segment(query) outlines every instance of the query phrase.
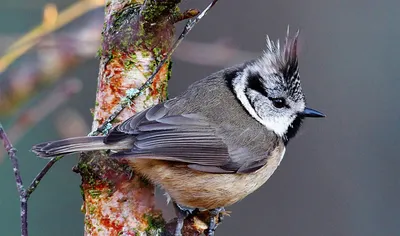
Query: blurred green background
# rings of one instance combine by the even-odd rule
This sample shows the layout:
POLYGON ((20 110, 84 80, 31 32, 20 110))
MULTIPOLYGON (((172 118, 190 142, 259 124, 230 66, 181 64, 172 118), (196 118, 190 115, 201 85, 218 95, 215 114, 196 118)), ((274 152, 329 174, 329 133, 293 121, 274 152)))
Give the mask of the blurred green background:
MULTIPOLYGON (((189 84, 219 69, 259 55, 264 48, 266 34, 275 39, 284 37, 288 23, 294 29, 300 28, 300 68, 303 86, 309 106, 327 113, 327 119, 306 121, 299 134, 290 144, 283 162, 271 179, 262 188, 239 203, 227 209, 233 212, 218 230, 216 235, 327 236, 389 236, 400 235, 400 191, 399 126, 400 84, 399 72, 400 1, 343 0, 333 1, 255 0, 251 1, 231 0, 221 0, 214 9, 196 27, 174 56, 173 74, 169 86, 170 96, 174 96, 186 89, 189 84)), ((11 80, 23 78, 39 66, 38 62, 51 61, 58 55, 51 47, 52 43, 67 49, 63 51, 80 53, 80 61, 61 75, 54 86, 49 87, 26 106, 33 106, 46 98, 49 93, 69 79, 83 81, 80 92, 69 97, 49 115, 28 130, 24 130, 23 134, 15 145, 19 151, 21 171, 27 185, 46 162, 35 157, 29 150, 33 144, 57 138, 88 133, 90 126, 91 116, 89 110, 94 104, 98 64, 95 54, 102 25, 103 9, 91 11, 46 39, 47 43, 27 53, 0 76, 0 86, 7 87, 11 80), (81 44, 75 42, 74 37, 85 38, 85 42, 81 44), (83 32, 81 28, 92 29, 83 32)), ((71 171, 77 160, 76 156, 62 159, 50 172, 30 199, 29 212, 29 222, 30 234, 36 236, 65 235, 83 235, 83 215, 80 211, 81 199, 79 188, 80 177, 71 171)), ((3 55, 10 44, 42 21, 43 7, 50 2, 42 0, 2 0, 0 11, 0 51, 3 55)), ((0 235, 19 235, 19 204, 11 167, 3 152, 0 161, 0 235)), ((0 116, 0 120, 10 128, 18 115, 11 114, 0 116)), ((182 8, 204 7, 206 2, 190 0, 183 3, 182 8)), ((53 1, 60 11, 73 4, 72 0, 53 1)), ((164 199, 160 197, 159 204, 164 205, 164 199)))

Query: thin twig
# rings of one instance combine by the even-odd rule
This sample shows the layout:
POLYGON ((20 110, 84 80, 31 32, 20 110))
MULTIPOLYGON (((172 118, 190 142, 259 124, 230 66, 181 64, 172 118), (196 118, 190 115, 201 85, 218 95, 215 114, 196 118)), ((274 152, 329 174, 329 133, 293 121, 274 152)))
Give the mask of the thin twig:
POLYGON ((63 156, 59 156, 52 158, 44 167, 39 173, 33 180, 28 188, 27 187, 26 194, 26 198, 29 199, 30 195, 34 192, 37 187, 42 179, 52 167, 56 162, 60 160, 63 156))
POLYGON ((107 118, 105 122, 94 131, 89 134, 89 136, 95 136, 108 130, 112 121, 121 113, 128 104, 130 103, 125 101, 132 101, 136 98, 146 89, 152 84, 155 77, 179 45, 188 34, 193 28, 207 13, 216 3, 219 0, 213 0, 196 18, 192 20, 188 20, 183 31, 175 42, 166 54, 147 81, 137 90, 131 94, 127 94, 126 98, 121 100, 122 102, 117 106, 112 114, 107 118))
POLYGON ((16 154, 17 150, 14 148, 3 127, 0 122, 0 138, 3 142, 3 144, 8 154, 13 167, 13 170, 17 188, 18 191, 20 196, 20 208, 21 230, 21 236, 28 236, 27 207, 27 202, 26 191, 23 185, 23 183, 21 175, 19 170, 19 166, 18 159, 16 154))
POLYGON ((13 146, 1 123, 0 124, 0 138, 3 142, 4 147, 8 154, 12 165, 15 178, 16 184, 20 199, 20 209, 21 231, 21 236, 28 236, 28 201, 30 196, 37 187, 42 179, 50 169, 56 162, 62 158, 62 156, 58 156, 50 160, 46 165, 40 172, 33 180, 28 189, 24 188, 22 178, 20 172, 18 158, 16 154, 17 150, 13 146))

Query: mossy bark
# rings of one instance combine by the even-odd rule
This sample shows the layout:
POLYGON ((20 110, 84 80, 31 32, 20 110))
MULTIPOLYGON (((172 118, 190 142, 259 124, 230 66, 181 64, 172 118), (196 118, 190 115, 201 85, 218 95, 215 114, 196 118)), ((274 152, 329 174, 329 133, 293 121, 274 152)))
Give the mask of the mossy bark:
MULTIPOLYGON (((155 78, 151 86, 132 102, 122 100, 127 94, 135 91, 149 78, 153 71, 171 46, 175 30, 174 25, 175 16, 180 14, 177 5, 180 1, 176 0, 154 0, 150 1, 130 0, 108 0, 105 9, 105 21, 102 36, 102 44, 98 54, 100 58, 100 66, 92 130, 96 130, 113 112, 116 106, 124 102, 127 106, 112 123, 113 127, 139 111, 165 100, 167 95, 167 84, 170 74, 170 62, 166 63, 155 78)), ((107 152, 89 152, 81 155, 80 161, 74 170, 81 174, 82 178, 81 186, 84 203, 82 209, 85 214, 85 235, 160 235, 165 223, 159 211, 154 209, 154 187, 137 175, 125 164, 107 157, 107 152)))

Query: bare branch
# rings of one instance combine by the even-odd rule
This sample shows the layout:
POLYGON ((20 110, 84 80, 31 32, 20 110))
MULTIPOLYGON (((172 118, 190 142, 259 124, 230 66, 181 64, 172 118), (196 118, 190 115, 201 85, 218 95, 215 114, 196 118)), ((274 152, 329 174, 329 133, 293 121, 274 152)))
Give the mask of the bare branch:
POLYGON ((3 128, 2 124, 0 122, 0 138, 3 142, 4 147, 6 150, 9 156, 10 160, 12 164, 14 175, 18 192, 20 197, 20 208, 21 230, 21 236, 28 236, 28 224, 27 219, 28 221, 27 215, 28 211, 26 191, 23 185, 23 183, 22 178, 20 173, 18 159, 16 153, 17 151, 13 146, 4 129, 3 128))
POLYGON ((40 182, 42 179, 52 167, 56 162, 60 160, 63 156, 58 156, 53 158, 52 158, 39 173, 33 180, 28 188, 26 192, 26 198, 29 199, 30 195, 34 192, 40 183, 40 182))
POLYGON ((38 186, 41 180, 55 163, 62 158, 62 156, 56 157, 49 161, 48 163, 42 170, 34 179, 27 190, 24 188, 22 178, 20 173, 19 164, 18 158, 16 154, 17 150, 13 146, 1 123, 0 124, 0 138, 3 142, 4 147, 8 154, 12 165, 15 179, 20 201, 20 209, 21 231, 21 236, 28 236, 28 201, 30 196, 38 186))

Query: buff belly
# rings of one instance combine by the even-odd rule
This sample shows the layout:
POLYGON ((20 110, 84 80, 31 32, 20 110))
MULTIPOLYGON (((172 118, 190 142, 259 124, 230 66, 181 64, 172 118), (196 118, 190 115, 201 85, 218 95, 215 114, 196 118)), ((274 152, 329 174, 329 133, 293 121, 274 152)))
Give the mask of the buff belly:
POLYGON ((179 204, 187 207, 196 208, 213 209, 218 207, 229 206, 239 201, 257 189, 266 182, 278 166, 283 156, 284 151, 278 153, 281 155, 274 155, 268 160, 267 164, 255 172, 248 174, 216 174, 200 172, 189 168, 183 164, 157 160, 136 158, 128 159, 131 166, 138 172, 149 180, 165 189, 172 199, 179 204))

